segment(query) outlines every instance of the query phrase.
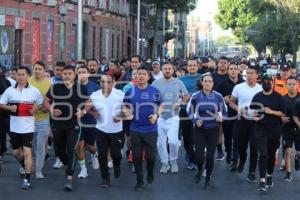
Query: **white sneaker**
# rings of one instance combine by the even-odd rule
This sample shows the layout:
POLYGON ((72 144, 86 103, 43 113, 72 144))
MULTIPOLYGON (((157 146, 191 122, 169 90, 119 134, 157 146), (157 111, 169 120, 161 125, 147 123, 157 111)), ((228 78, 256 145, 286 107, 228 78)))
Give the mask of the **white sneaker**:
POLYGON ((170 160, 171 168, 171 173, 178 173, 179 172, 178 165, 176 160, 172 160, 171 162, 170 160))
POLYGON ((169 169, 170 171, 170 165, 168 164, 162 164, 162 166, 160 170, 161 175, 162 174, 164 174, 168 173, 169 169))
POLYGON ((206 177, 206 169, 204 169, 202 175, 204 177, 206 177))
POLYGON ((54 165, 53 166, 54 169, 58 169, 63 167, 64 166, 58 157, 57 157, 54 165))
POLYGON ((92 165, 93 169, 97 170, 98 168, 99 170, 99 163, 98 159, 97 155, 98 157, 97 153, 93 155, 91 155, 92 165))
POLYGON ((81 169, 80 174, 79 172, 78 178, 83 179, 88 177, 87 169, 81 169))
POLYGON ((36 179, 44 179, 45 178, 43 174, 40 172, 36 172, 36 179))
POLYGON ((113 161, 111 160, 109 161, 108 162, 108 168, 111 168, 109 169, 113 168, 113 161))

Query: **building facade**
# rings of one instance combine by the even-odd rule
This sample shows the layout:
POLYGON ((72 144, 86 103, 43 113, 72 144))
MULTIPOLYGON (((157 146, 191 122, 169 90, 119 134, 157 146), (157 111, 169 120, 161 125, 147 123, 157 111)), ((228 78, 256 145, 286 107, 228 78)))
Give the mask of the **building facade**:
MULTIPOLYGON (((31 66, 36 60, 41 60, 45 62, 49 68, 53 67, 56 61, 63 60, 70 64, 75 63, 77 59, 77 0, 0 0, 0 63, 8 68, 15 66, 24 65, 31 66)), ((111 59, 121 59, 128 54, 127 49, 128 42, 129 18, 129 4, 127 0, 83 0, 83 58, 87 59, 92 58, 100 59, 104 57, 111 59)))

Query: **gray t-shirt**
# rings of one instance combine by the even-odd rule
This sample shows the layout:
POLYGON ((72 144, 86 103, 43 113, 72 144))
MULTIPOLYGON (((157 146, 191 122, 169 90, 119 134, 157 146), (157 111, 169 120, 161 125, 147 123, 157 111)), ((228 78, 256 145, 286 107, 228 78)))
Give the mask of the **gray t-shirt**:
POLYGON ((168 80, 164 78, 159 79, 154 81, 151 86, 153 86, 159 90, 162 95, 163 100, 164 110, 161 115, 162 118, 167 119, 168 119, 174 116, 178 115, 179 109, 174 110, 174 105, 175 103, 179 103, 179 98, 182 94, 182 96, 189 94, 185 86, 182 81, 176 78, 173 77, 168 80))

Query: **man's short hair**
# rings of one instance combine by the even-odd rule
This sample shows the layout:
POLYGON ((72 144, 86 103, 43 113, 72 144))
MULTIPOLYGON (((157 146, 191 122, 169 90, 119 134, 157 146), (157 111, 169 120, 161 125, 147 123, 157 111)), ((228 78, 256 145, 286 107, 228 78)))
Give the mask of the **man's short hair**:
POLYGON ((63 70, 65 71, 66 70, 72 70, 75 74, 75 67, 71 65, 66 65, 63 70))
POLYGON ((45 69, 46 69, 46 65, 41 61, 38 61, 34 63, 33 67, 33 69, 35 65, 39 65, 43 67, 45 69))
POLYGON ((142 60, 141 56, 137 55, 133 55, 130 60, 132 60, 134 58, 138 58, 138 61, 141 62, 142 62, 142 60))
POLYGON ((57 62, 56 63, 56 67, 65 67, 66 65, 67 64, 63 61, 59 61, 57 62))
POLYGON ((21 70, 25 70, 27 74, 28 75, 32 74, 31 73, 30 69, 28 67, 24 66, 19 66, 16 71, 21 70))

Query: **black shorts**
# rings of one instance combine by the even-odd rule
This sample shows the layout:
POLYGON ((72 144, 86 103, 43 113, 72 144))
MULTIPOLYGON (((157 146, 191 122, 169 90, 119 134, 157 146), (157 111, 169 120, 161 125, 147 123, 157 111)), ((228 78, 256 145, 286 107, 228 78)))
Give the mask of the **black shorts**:
POLYGON ((80 141, 84 141, 87 144, 92 146, 95 145, 96 138, 95 140, 96 134, 96 128, 81 128, 81 130, 80 141))
POLYGON ((294 129, 290 129, 291 128, 287 129, 283 129, 283 145, 284 149, 288 148, 292 148, 294 143, 296 151, 300 151, 300 137, 299 130, 294 129))
POLYGON ((19 148, 23 147, 32 148, 32 144, 33 138, 34 133, 21 133, 23 134, 11 132, 10 133, 9 135, 11 139, 11 142, 13 150, 19 149, 19 148))

